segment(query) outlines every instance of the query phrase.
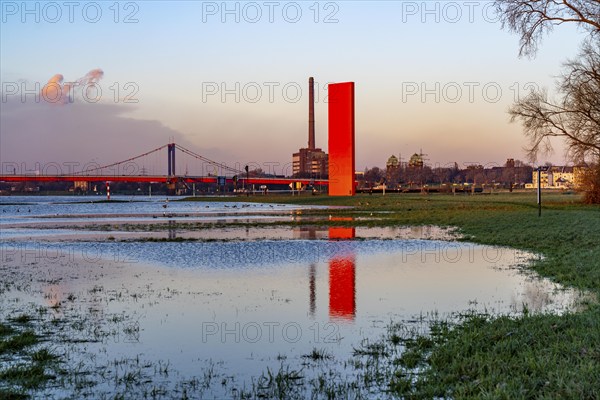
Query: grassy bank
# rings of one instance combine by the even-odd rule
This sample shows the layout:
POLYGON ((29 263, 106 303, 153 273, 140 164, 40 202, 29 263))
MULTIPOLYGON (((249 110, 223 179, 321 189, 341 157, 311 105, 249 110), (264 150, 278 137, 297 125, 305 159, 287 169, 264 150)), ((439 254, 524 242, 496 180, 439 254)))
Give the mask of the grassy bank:
MULTIPOLYGON (((408 350, 398 361, 398 369, 390 379, 390 391, 400 397, 413 398, 451 397, 456 398, 560 398, 597 399, 600 392, 600 306, 591 303, 585 310, 563 316, 531 315, 515 318, 474 315, 466 317, 456 326, 450 327, 444 323, 434 325, 430 340, 408 340, 404 343, 408 350), (415 374, 414 367, 426 367, 415 374)), ((431 224, 458 227, 467 240, 483 244, 510 246, 543 254, 544 258, 531 266, 535 271, 560 283, 600 294, 600 207, 582 205, 577 195, 545 194, 542 214, 539 218, 534 194, 494 194, 473 196, 427 195, 362 195, 351 198, 259 196, 237 199, 243 201, 349 206, 353 209, 327 210, 328 214, 358 217, 385 210, 378 220, 363 219, 352 222, 335 222, 357 225, 414 225, 431 224)))

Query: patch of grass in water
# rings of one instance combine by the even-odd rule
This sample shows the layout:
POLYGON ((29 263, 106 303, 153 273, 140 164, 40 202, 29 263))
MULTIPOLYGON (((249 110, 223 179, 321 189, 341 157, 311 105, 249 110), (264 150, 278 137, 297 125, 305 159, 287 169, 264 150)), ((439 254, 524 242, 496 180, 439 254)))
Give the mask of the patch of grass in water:
POLYGON ((58 359, 58 356, 54 354, 49 350, 47 348, 43 348, 31 354, 31 357, 34 362, 45 363, 58 359))
MULTIPOLYGON (((44 386, 48 380, 55 379, 55 376, 48 374, 48 368, 54 368, 59 360, 59 357, 46 348, 30 351, 40 343, 40 337, 31 329, 20 332, 14 327, 5 323, 0 323, 0 333, 3 338, 0 342, 0 354, 4 360, 11 360, 15 363, 0 364, 0 385, 0 399, 21 399, 30 398, 30 392, 44 386)), ((10 320, 14 323, 20 324, 30 322, 31 318, 24 314, 10 320)))
POLYGON ((309 360, 318 361, 332 359, 333 357, 331 354, 327 353, 327 351, 323 349, 312 348, 314 349, 308 354, 302 356, 302 358, 311 359, 309 360))
POLYGON ((15 323, 20 324, 26 324, 33 320, 33 317, 27 314, 22 314, 18 316, 13 318, 9 318, 8 320, 15 323))
POLYGON ((23 400, 28 399, 31 397, 25 393, 21 391, 17 391, 14 389, 0 389, 0 399, 7 400, 23 400))
POLYGON ((23 332, 4 340, 0 341, 0 355, 11 352, 16 352, 22 350, 27 347, 37 344, 39 340, 36 334, 32 330, 28 330, 23 332))
POLYGON ((423 352, 417 349, 407 350, 403 352, 399 359, 397 360, 397 364, 409 369, 413 369, 423 362, 424 358, 423 352))
POLYGON ((8 382, 13 385, 17 385, 25 389, 34 389, 43 385, 47 380, 56 378, 54 376, 48 375, 46 373, 45 367, 39 363, 35 363, 30 365, 21 365, 15 366, 3 371, 0 371, 0 381, 3 380, 8 382))
POLYGON ((371 342, 368 340, 364 340, 358 348, 354 348, 353 352, 354 356, 361 356, 380 357, 384 357, 388 355, 387 350, 383 343, 379 341, 371 342))
POLYGON ((12 334, 16 331, 11 326, 4 324, 0 323, 0 337, 7 336, 12 334))

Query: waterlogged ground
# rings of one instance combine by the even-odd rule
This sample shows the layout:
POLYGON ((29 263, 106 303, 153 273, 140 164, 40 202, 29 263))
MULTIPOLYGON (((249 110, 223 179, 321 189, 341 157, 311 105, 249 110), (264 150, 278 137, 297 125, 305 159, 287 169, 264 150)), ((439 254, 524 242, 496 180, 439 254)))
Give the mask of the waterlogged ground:
MULTIPOLYGON (((383 348, 378 341, 382 336, 400 336, 426 330, 430 320, 450 318, 467 311, 514 315, 523 311, 560 312, 577 307, 580 294, 526 273, 523 269, 536 255, 507 248, 489 247, 453 241, 454 231, 432 227, 409 228, 281 227, 260 228, 254 219, 295 219, 304 208, 276 205, 257 205, 272 210, 267 214, 246 211, 254 205, 223 203, 178 203, 157 199, 137 203, 65 204, 64 199, 12 198, 3 198, 0 285, 0 320, 27 314, 31 325, 45 334, 45 343, 64 359, 47 388, 36 393, 37 398, 112 398, 116 396, 160 398, 234 398, 286 396, 324 398, 332 394, 350 397, 385 398, 386 374, 399 367, 393 363, 403 347, 383 348), (252 225, 218 229, 188 229, 180 223, 194 217, 194 224, 212 223, 200 210, 193 217, 191 207, 219 210, 220 217, 253 218, 252 225), (160 228, 150 233, 129 228, 129 223, 143 218, 160 228), (110 233, 85 228, 119 221, 110 233), (174 214, 153 217, 154 209, 165 209, 174 214), (192 241, 177 241, 178 237, 196 239, 192 241)), ((5 367, 16 360, 2 360, 5 367)))

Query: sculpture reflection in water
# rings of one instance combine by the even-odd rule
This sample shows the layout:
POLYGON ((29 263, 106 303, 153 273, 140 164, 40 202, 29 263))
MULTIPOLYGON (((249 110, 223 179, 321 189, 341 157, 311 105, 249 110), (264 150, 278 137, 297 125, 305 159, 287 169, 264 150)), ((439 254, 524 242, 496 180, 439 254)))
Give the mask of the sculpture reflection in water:
MULTIPOLYGON (((331 320, 342 321, 354 321, 356 313, 356 256, 349 248, 344 251, 338 251, 328 260, 329 284, 329 316, 331 320)), ((298 238, 311 240, 320 239, 326 239, 333 241, 353 240, 356 236, 355 227, 336 227, 324 228, 310 227, 299 227, 294 230, 298 238)), ((317 267, 313 262, 309 267, 309 313, 311 317, 315 317, 317 296, 316 291, 317 267)))
MULTIPOLYGON (((356 314, 356 260, 355 255, 351 252, 334 256, 329 261, 329 315, 331 320, 353 321, 356 314)), ((329 227, 329 240, 351 240, 355 238, 355 228, 351 227, 329 227)))

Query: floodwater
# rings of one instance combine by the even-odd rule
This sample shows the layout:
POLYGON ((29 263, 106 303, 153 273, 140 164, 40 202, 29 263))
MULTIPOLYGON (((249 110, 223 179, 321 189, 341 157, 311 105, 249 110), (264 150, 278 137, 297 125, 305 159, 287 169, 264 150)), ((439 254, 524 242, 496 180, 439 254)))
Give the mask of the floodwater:
MULTIPOLYGON (((188 237, 199 241, 148 241, 145 232, 110 233, 116 240, 108 240, 101 234, 83 229, 92 215, 95 223, 144 219, 165 203, 163 199, 133 203, 95 204, 67 204, 64 199, 24 198, 1 198, 2 228, 1 318, 46 309, 39 317, 48 332, 63 341, 56 346, 69 357, 70 378, 48 389, 43 395, 61 397, 67 392, 78 396, 122 393, 133 397, 156 390, 160 393, 185 393, 192 398, 237 398, 243 393, 257 393, 267 371, 298 370, 306 377, 333 376, 338 380, 351 379, 358 373, 347 365, 355 349, 367 339, 379 338, 391 322, 415 324, 469 310, 497 314, 519 314, 524 307, 533 312, 563 312, 576 306, 580 295, 523 270, 537 256, 518 250, 452 241, 456 236, 453 231, 434 227, 363 228, 307 226, 297 227, 238 227, 192 231, 179 227, 173 233, 158 231, 151 234, 167 238, 188 237), (311 363, 307 356, 316 349, 327 356, 323 362, 311 363), (69 227, 59 227, 69 214, 69 227), (72 223, 82 223, 77 230, 72 223)), ((257 205, 216 203, 167 203, 173 219, 190 218, 202 224, 204 206, 236 219, 243 213, 255 220, 294 217, 309 208, 279 205, 258 205, 273 211, 268 215, 248 211, 257 205)))

